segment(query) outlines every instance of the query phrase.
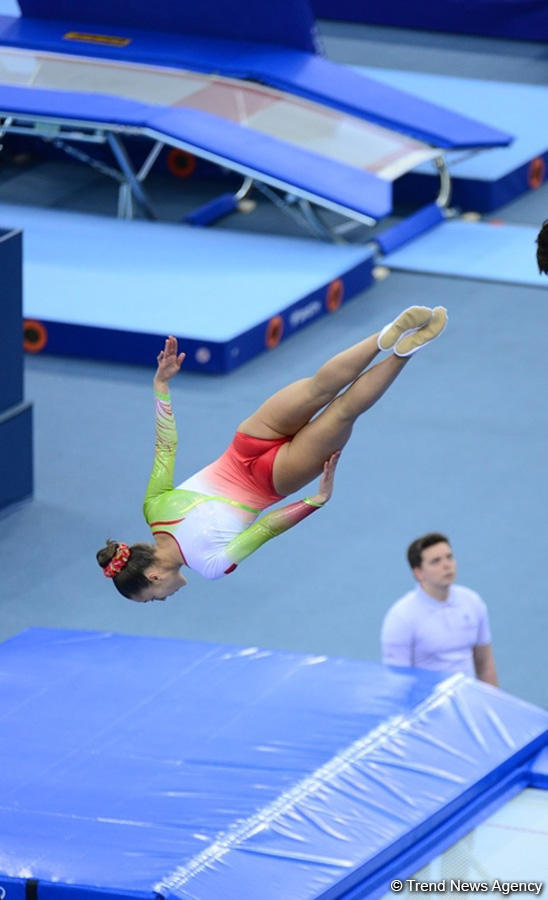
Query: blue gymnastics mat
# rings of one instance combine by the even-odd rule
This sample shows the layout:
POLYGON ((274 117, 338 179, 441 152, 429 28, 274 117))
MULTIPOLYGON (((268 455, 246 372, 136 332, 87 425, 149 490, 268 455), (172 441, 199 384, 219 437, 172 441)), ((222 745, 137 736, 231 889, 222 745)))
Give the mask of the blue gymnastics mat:
POLYGON ((328 244, 310 239, 287 238, 191 228, 187 226, 122 220, 19 206, 0 205, 0 222, 24 231, 24 314, 26 318, 25 343, 29 351, 148 364, 157 356, 159 339, 170 333, 180 338, 187 354, 185 367, 201 371, 226 372, 276 344, 318 317, 335 311, 344 302, 373 283, 373 251, 369 248, 328 244))
POLYGON ((383 263, 389 268, 427 274, 444 275, 533 286, 546 289, 548 285, 547 276, 539 274, 536 262, 536 241, 538 227, 458 220, 447 220, 383 258, 383 263))
POLYGON ((95 632, 31 629, 0 645, 0 706, 2 721, 0 748, 0 886, 7 900, 57 900, 135 897, 193 900, 332 900, 380 896, 394 877, 405 877, 493 809, 532 784, 539 788, 540 755, 548 744, 548 713, 469 677, 405 669, 390 669, 374 663, 259 649, 95 632))
MULTIPOLYGON (((486 150, 479 154, 448 154, 447 159, 453 182, 452 202, 461 208, 481 212, 491 212, 543 182, 548 155, 548 135, 544 124, 548 116, 548 88, 534 85, 507 83, 359 66, 359 71, 381 82, 401 90, 406 90, 425 100, 440 102, 453 111, 467 114, 476 119, 514 135, 514 140, 509 147, 486 150)), ((395 201, 424 202, 434 198, 439 188, 439 177, 433 170, 424 164, 411 174, 404 176, 395 184, 395 201)))

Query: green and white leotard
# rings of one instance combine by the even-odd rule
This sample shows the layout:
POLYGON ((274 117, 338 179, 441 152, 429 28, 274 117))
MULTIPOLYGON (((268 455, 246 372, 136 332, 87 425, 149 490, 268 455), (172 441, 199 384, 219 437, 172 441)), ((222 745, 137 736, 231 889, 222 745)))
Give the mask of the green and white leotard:
POLYGON ((287 530, 313 512, 318 506, 306 498, 273 511, 258 519, 259 513, 274 501, 261 502, 260 490, 241 473, 237 473, 225 463, 226 454, 174 488, 173 482, 177 437, 174 415, 168 395, 156 395, 155 402, 156 439, 153 470, 148 484, 143 507, 145 518, 154 535, 165 533, 170 534, 176 541, 186 564, 208 579, 214 579, 230 572, 243 560, 268 540, 287 530))

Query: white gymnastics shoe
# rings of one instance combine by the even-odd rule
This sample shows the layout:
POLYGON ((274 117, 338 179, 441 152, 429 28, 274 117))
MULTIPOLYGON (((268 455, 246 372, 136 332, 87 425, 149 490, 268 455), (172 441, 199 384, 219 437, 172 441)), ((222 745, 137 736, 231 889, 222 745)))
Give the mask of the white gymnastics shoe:
POLYGON ((379 334, 377 340, 377 344, 380 350, 387 350, 393 347, 396 343, 406 336, 416 331, 429 323, 433 311, 429 308, 421 306, 411 306, 398 315, 396 319, 384 327, 379 334))
POLYGON ((443 307, 435 307, 432 311, 430 321, 425 325, 403 336, 396 343, 394 347, 394 352, 397 357, 409 357, 418 350, 425 346, 440 335, 445 328, 448 320, 447 310, 443 307))

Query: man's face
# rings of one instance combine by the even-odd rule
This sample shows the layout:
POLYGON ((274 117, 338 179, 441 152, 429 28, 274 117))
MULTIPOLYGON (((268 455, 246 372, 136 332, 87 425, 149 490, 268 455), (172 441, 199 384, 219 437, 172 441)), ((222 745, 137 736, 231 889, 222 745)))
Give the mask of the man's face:
POLYGON ((423 549, 421 565, 413 570, 415 577, 426 591, 433 590, 442 590, 448 588, 454 581, 456 577, 456 563, 450 545, 444 541, 423 549))

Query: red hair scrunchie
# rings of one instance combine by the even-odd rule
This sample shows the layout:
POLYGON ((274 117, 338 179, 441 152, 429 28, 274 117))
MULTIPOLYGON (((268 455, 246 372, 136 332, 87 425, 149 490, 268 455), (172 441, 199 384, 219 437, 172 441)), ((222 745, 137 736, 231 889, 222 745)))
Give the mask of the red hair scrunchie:
POLYGON ((105 576, 111 578, 118 574, 126 565, 130 557, 131 551, 128 545, 120 542, 113 557, 108 564, 104 567, 103 572, 105 576))

